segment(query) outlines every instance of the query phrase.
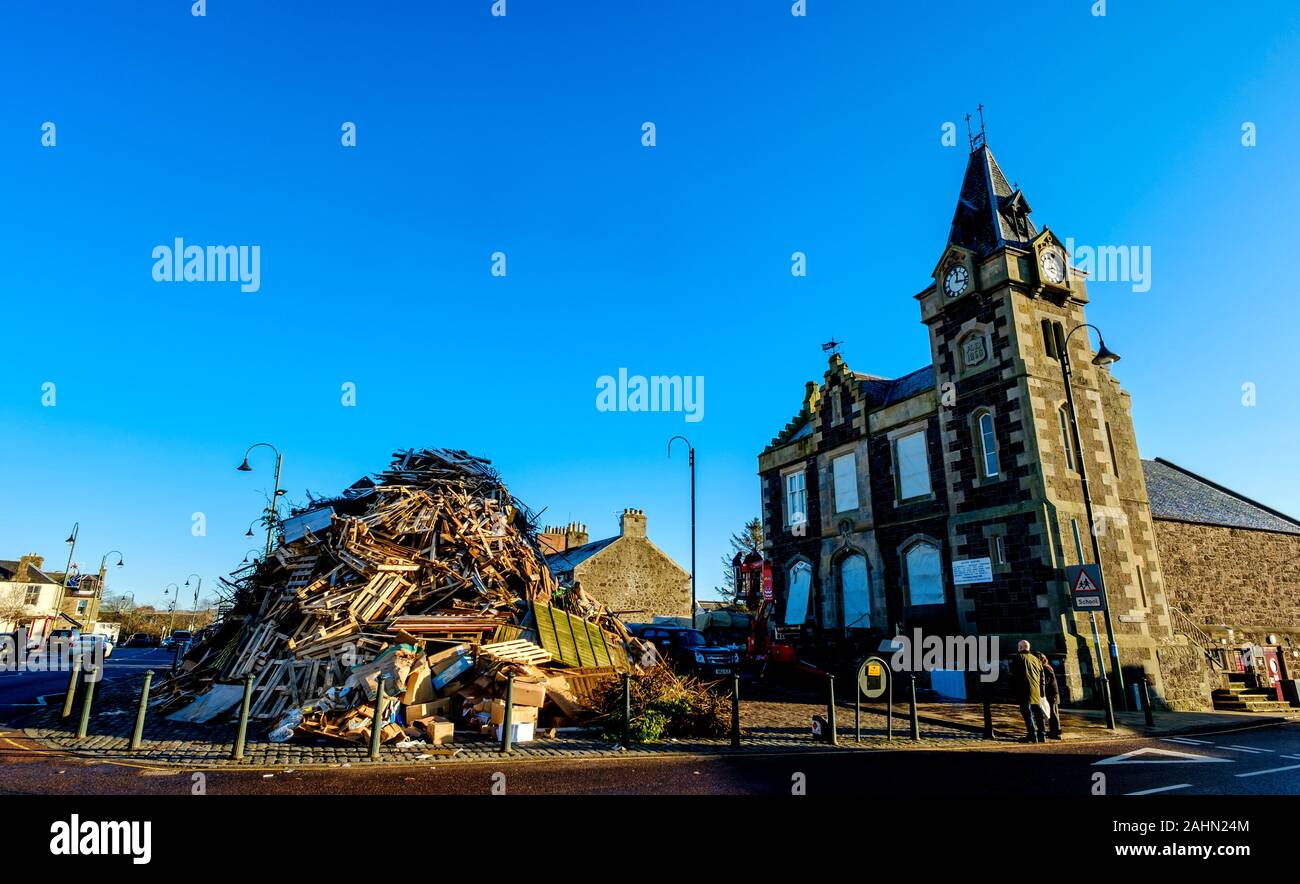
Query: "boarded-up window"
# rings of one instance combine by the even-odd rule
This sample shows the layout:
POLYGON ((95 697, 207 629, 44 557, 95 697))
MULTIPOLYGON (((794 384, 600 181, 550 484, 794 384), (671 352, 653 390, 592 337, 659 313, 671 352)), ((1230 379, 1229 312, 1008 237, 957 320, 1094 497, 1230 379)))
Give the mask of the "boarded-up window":
POLYGON ((843 600, 843 619, 844 627, 850 629, 866 629, 871 627, 868 573, 866 560, 863 555, 854 553, 843 559, 840 568, 841 587, 843 600))
POLYGON ((898 479, 899 499, 904 500, 929 494, 931 490, 928 461, 926 449, 926 435, 924 431, 919 431, 897 438, 895 445, 896 466, 898 479))
POLYGON ((942 604, 945 600, 940 551, 936 546, 922 542, 914 545, 906 552, 906 565, 909 602, 911 606, 942 604))
POLYGON ((857 509, 859 504, 857 488, 856 462, 854 453, 850 452, 835 458, 833 462, 833 473, 835 500, 835 512, 841 512, 857 509))
POLYGON ((802 625, 807 618, 811 581, 811 566, 806 561, 800 561, 791 567, 788 572, 789 586, 786 603, 785 620, 785 625, 802 625))

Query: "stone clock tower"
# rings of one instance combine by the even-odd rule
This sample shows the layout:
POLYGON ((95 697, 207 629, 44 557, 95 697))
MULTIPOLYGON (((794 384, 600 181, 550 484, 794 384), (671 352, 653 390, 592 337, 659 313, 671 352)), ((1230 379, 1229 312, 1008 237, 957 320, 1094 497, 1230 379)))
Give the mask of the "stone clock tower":
MULTIPOLYGON (((1024 192, 1008 183, 990 149, 978 137, 970 155, 947 242, 933 271, 933 284, 916 295, 930 337, 949 516, 947 541, 953 560, 990 557, 994 580, 953 587, 962 632, 1001 636, 1003 654, 1011 654, 1018 639, 1028 638, 1036 650, 1064 656, 1066 680, 1072 699, 1091 694, 1097 665, 1089 617, 1071 612, 1065 567, 1094 560, 1088 531, 1097 531, 1114 632, 1129 694, 1121 708, 1133 708, 1132 686, 1142 675, 1151 677, 1155 693, 1172 707, 1202 705, 1206 687, 1193 649, 1173 630, 1130 410, 1130 398, 1105 366, 1094 365, 1090 331, 1083 327, 1088 299, 1084 275, 1073 268, 1061 240, 1049 229, 1036 227, 1024 192), (1080 445, 1072 444, 1058 350, 1068 340, 1080 445), (1079 466, 1086 469, 1093 506, 1093 524, 1086 517, 1079 466)), ((1103 648, 1108 648, 1107 628, 1097 615, 1103 648)))

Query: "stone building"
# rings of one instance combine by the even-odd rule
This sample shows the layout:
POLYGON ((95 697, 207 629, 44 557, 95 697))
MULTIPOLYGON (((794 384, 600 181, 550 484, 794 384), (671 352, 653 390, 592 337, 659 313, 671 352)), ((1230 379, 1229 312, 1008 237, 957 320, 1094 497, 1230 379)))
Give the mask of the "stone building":
POLYGON ((579 582, 582 588, 611 611, 629 621, 650 621, 654 616, 689 617, 691 605, 690 574, 648 539, 646 514, 641 510, 625 508, 620 517, 620 534, 590 543, 585 525, 573 523, 562 528, 547 527, 539 536, 543 547, 551 551, 546 560, 554 576, 565 586, 579 582))
MULTIPOLYGON (((1066 567, 1093 561, 1089 529, 1097 533, 1114 634, 1127 686, 1148 675, 1156 698, 1172 708, 1202 708, 1210 702, 1203 650, 1176 626, 1137 444, 1129 398, 1103 358, 1095 358, 1086 324, 1086 276, 1072 265, 1057 234, 1034 223, 1025 193, 1010 184, 981 137, 970 154, 948 237, 925 288, 914 296, 929 340, 930 364, 895 380, 854 371, 835 353, 821 382, 808 382, 799 411, 758 457, 766 556, 771 565, 777 628, 801 633, 804 645, 873 650, 881 638, 919 628, 928 634, 996 636, 1005 655, 1023 638, 1055 658, 1071 700, 1092 696, 1097 670, 1090 618, 1071 609, 1066 567), (1072 439, 1059 351, 1068 346, 1080 442, 1072 439), (1088 524, 1079 467, 1085 467, 1094 509, 1088 524)), ((960 673, 940 673, 946 692, 962 695, 965 683, 960 673)))

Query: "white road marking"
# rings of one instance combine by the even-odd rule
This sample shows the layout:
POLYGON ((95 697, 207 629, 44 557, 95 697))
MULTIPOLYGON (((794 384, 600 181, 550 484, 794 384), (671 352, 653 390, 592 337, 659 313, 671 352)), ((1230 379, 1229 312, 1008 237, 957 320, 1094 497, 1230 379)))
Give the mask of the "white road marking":
POLYGON ((1157 793, 1170 791, 1190 787, 1188 782, 1183 784, 1179 784, 1126 793, 1126 795, 1134 796, 1147 795, 1157 793))
POLYGON ((1234 759, 1216 757, 1153 747, 1143 747, 1132 751, 1094 762, 1093 766, 1100 765, 1142 763, 1152 763, 1161 764, 1184 763, 1217 762, 1232 763, 1234 759), (1154 758, 1146 757, 1138 757, 1150 755, 1159 756, 1154 758))
POLYGON ((1213 742, 1186 737, 1176 737, 1174 738, 1167 738, 1168 741, 1201 745, 1214 745, 1213 742))
POLYGON ((1254 754, 1270 752, 1273 750, 1258 749, 1250 747, 1236 746, 1219 747, 1229 751, 1236 751, 1254 754))
POLYGON ((1277 773, 1292 770, 1300 769, 1300 764, 1296 764, 1287 766, 1238 774, 1234 776, 1239 778, 1256 776, 1261 775, 1277 773))
POLYGON ((1290 754, 1285 755, 1280 756, 1288 759, 1300 759, 1300 755, 1290 754))

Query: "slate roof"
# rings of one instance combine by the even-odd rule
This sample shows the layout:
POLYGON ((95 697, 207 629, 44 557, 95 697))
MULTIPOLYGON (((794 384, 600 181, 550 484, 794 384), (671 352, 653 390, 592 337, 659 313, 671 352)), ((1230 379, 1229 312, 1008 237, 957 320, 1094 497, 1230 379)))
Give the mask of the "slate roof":
MULTIPOLYGON (((873 408, 885 407, 920 394, 935 387, 934 367, 927 365, 896 379, 892 379, 856 372, 852 373, 861 391, 873 408)), ((764 449, 766 451, 786 445, 812 434, 812 423, 806 414, 801 413, 790 424, 764 449)))
POLYGON ((616 536, 593 542, 568 550, 551 554, 546 557, 546 562, 553 575, 558 576, 572 571, 579 565, 610 545, 622 535, 616 536))
POLYGON ((1300 535, 1300 521, 1230 490, 1164 459, 1143 460, 1142 464, 1153 518, 1202 524, 1300 535))
MULTIPOLYGON (((12 582, 21 562, 14 560, 0 560, 0 581, 7 582, 12 582)), ((27 583, 43 583, 56 584, 61 582, 62 573, 58 575, 60 579, 56 579, 45 573, 35 568, 29 568, 27 583)))
POLYGON ((1006 244, 1026 249, 1029 242, 1039 234, 1029 216, 1032 210, 1022 192, 1009 184, 992 153, 986 145, 982 145, 970 154, 949 236, 949 242, 968 248, 981 257, 1006 244))

